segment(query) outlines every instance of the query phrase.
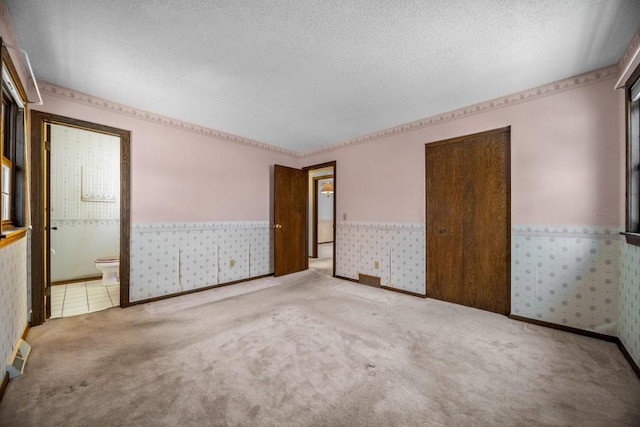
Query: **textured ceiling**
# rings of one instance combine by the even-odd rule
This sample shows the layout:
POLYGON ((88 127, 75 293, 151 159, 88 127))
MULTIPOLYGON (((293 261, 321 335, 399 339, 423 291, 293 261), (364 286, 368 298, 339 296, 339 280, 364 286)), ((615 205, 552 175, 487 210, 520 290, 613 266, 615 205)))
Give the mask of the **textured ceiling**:
POLYGON ((146 110, 289 149, 303 152, 375 131, 569 77, 616 63, 640 24, 640 1, 636 0, 266 0, 135 0, 6 0, 21 47, 27 51, 38 79, 146 110))

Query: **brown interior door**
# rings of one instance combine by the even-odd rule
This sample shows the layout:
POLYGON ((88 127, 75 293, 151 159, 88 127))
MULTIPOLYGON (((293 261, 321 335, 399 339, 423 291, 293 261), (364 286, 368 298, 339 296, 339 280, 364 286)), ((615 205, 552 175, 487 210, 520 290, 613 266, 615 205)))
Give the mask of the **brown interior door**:
POLYGON ((427 296, 434 298, 509 315, 510 308, 510 128, 506 128, 425 145, 426 181, 426 280, 427 296))
POLYGON ((307 173, 304 171, 275 164, 274 172, 274 276, 280 276, 308 269, 307 242, 307 173))
POLYGON ((426 264, 427 295, 433 298, 465 305, 471 305, 470 296, 465 288, 462 262, 463 256, 463 224, 462 209, 457 208, 463 204, 464 178, 461 173, 464 158, 462 146, 456 144, 429 147, 426 152, 426 169, 427 173, 426 186, 427 202, 426 209, 426 233, 427 239, 426 264))

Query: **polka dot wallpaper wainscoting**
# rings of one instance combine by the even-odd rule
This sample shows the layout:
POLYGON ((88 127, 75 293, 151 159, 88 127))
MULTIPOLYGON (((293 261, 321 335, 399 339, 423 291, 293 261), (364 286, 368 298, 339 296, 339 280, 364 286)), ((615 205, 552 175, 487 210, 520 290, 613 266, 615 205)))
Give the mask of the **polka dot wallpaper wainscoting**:
POLYGON ((271 230, 267 221, 255 221, 253 222, 205 222, 136 224, 132 226, 131 238, 130 273, 130 298, 133 302, 205 287, 264 275, 273 272, 273 265, 271 245, 271 230))
POLYGON ((419 294, 425 294, 425 247, 424 224, 400 223, 341 222, 337 224, 336 261, 336 275, 357 280, 360 273, 380 277, 382 285, 419 294))
MULTIPOLYGON (((601 227, 574 225, 519 225, 512 225, 511 272, 511 296, 512 314, 520 316, 616 336, 618 328, 618 287, 620 238, 617 226, 601 227)), ((336 275, 356 279, 360 273, 381 277, 382 285, 421 294, 425 293, 425 237, 423 224, 338 222, 337 227, 336 260, 336 275)))
POLYGON ((627 350, 635 361, 636 365, 640 366, 640 247, 622 243, 620 250, 620 277, 618 309, 619 313, 619 322, 618 335, 627 350))
POLYGON ((512 314, 520 316, 610 335, 617 336, 619 251, 621 242, 617 226, 610 227, 553 225, 513 225, 512 230, 512 314))
POLYGON ((5 372, 7 360, 11 354, 17 340, 21 335, 28 320, 27 289, 27 239, 24 238, 1 249, 0 250, 0 294, 0 379, 5 372))

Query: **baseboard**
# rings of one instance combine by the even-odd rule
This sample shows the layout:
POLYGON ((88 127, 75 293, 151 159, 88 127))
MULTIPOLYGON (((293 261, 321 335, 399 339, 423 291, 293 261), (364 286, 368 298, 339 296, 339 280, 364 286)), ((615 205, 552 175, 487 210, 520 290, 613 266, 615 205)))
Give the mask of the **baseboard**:
POLYGON ((618 341, 618 338, 615 336, 589 331, 581 329, 553 323, 524 317, 516 315, 509 315, 508 318, 515 320, 533 324, 580 335, 615 343, 618 341))
POLYGON ((360 282, 356 279, 354 279, 342 276, 337 275, 333 276, 338 279, 339 279, 356 283, 358 283, 360 282))
POLYGON ((584 330, 534 319, 531 319, 515 315, 509 315, 508 318, 515 320, 563 331, 593 338, 615 343, 618 347, 630 365, 635 374, 640 378, 640 368, 636 363, 619 338, 619 337, 584 330))
POLYGON ((631 366, 632 369, 638 377, 640 380, 640 368, 619 338, 618 337, 616 342, 620 350, 631 366))
MULTIPOLYGON (((385 290, 387 290, 397 292, 417 297, 422 298, 426 298, 427 296, 425 295, 399 289, 391 287, 383 286, 378 287, 385 290)), ((338 279, 344 280, 360 284, 359 280, 346 277, 337 275, 333 276, 338 279)), ((368 286, 370 285, 366 285, 364 286, 368 286)))
POLYGON ((421 298, 427 298, 427 296, 423 294, 416 293, 409 291, 404 290, 386 286, 381 286, 382 289, 388 290, 408 295, 421 298))
POLYGON ((9 373, 5 371, 3 377, 2 376, 2 381, 0 384, 0 401, 1 401, 4 395, 6 389, 8 385, 9 379, 9 373))
POLYGON ((142 300, 136 301, 130 301, 128 306, 131 306, 149 303, 175 297, 218 288, 232 285, 250 281, 273 276, 275 274, 271 273, 269 274, 242 279, 235 281, 194 289, 185 291, 142 300))

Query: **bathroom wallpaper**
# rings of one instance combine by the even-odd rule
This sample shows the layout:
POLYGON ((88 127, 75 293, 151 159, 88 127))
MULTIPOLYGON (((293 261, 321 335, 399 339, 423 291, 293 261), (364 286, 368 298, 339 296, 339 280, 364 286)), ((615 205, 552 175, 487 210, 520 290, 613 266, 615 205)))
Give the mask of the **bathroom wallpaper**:
POLYGON ((28 320, 27 295, 27 238, 18 241, 0 249, 0 297, 0 378, 5 372, 7 360, 11 354, 17 340, 21 335, 28 320))
POLYGON ((634 360, 636 365, 640 366, 640 247, 626 244, 624 241, 620 248, 620 275, 619 298, 618 302, 619 320, 618 336, 634 360))
POLYGON ((352 222, 337 222, 336 262, 336 275, 357 280, 359 273, 381 277, 381 285, 424 295, 425 289, 425 241, 423 224, 392 223, 352 222))
POLYGON ((120 181, 119 171, 120 159, 120 146, 118 137, 59 125, 51 125, 51 217, 55 220, 118 220, 120 205, 119 201, 120 181))
POLYGON ((132 302, 263 275, 273 273, 273 261, 271 255, 271 229, 267 221, 255 221, 251 222, 204 222, 136 224, 132 226, 131 238, 130 275, 130 298, 132 302))
POLYGON ((51 125, 51 213, 52 227, 58 228, 51 233, 52 282, 58 281, 100 275, 94 264, 96 258, 119 254, 120 168, 120 143, 118 137, 59 125, 51 125))

